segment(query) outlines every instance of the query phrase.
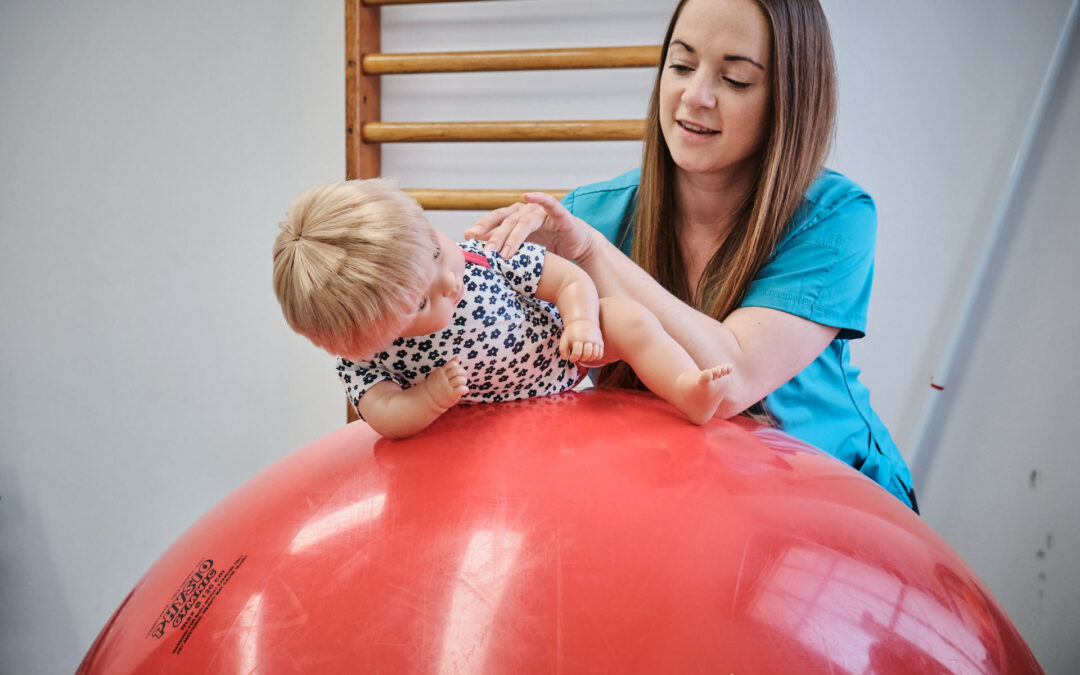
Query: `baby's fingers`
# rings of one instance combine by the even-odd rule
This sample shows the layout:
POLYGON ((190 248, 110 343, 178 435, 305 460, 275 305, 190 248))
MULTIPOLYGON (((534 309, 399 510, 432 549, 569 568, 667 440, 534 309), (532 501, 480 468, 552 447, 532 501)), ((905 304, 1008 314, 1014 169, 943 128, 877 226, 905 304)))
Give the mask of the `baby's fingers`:
POLYGON ((451 391, 455 398, 455 400, 461 400, 459 399, 468 393, 468 386, 466 378, 463 377, 458 380, 452 380, 450 383, 451 387, 451 391))
POLYGON ((439 367, 438 371, 448 382, 452 383, 462 379, 467 379, 464 370, 460 364, 459 357, 455 355, 448 361, 439 367))
POLYGON ((457 355, 449 361, 432 373, 431 380, 435 386, 432 392, 435 398, 436 403, 442 407, 447 408, 457 403, 468 390, 468 381, 464 369, 460 364, 457 355))
POLYGON ((576 340, 572 344, 567 360, 571 362, 576 362, 580 360, 586 347, 586 343, 576 340))
POLYGON ((455 389, 461 386, 466 386, 468 381, 467 377, 464 373, 464 371, 460 369, 445 371, 446 380, 450 387, 450 388, 455 389))
POLYGON ((603 343, 589 342, 584 345, 581 361, 590 362, 601 360, 603 356, 603 343))

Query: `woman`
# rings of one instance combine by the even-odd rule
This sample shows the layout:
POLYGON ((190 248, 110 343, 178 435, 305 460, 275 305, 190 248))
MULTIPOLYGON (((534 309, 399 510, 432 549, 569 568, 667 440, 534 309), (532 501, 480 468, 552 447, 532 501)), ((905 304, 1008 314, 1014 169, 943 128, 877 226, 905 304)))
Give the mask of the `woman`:
MULTIPOLYGON (((572 191, 561 204, 546 194, 529 193, 523 203, 495 211, 477 222, 466 235, 488 240, 487 247, 510 256, 527 237, 578 263, 592 276, 601 295, 626 295, 646 305, 698 363, 734 363, 729 396, 716 415, 724 418, 761 408, 783 429, 831 453, 875 480, 917 511, 910 474, 886 428, 869 405, 869 395, 848 360, 848 341, 864 336, 876 232, 875 208, 868 194, 841 174, 823 169, 835 120, 835 71, 827 22, 817 0, 680 0, 669 25, 646 125, 642 168, 612 180, 572 191)), ((624 372, 604 372, 601 384, 627 384, 624 372)))

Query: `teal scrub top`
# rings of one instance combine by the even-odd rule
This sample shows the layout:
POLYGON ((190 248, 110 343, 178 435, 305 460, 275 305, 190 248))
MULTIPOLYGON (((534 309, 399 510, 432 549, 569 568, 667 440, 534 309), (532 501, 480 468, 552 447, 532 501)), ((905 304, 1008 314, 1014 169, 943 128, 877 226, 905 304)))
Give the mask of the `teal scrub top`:
MULTIPOLYGON (((879 483, 909 506, 915 507, 911 474, 884 424, 870 406, 869 391, 858 381, 859 370, 849 362, 849 340, 864 337, 872 282, 876 229, 876 211, 872 199, 858 185, 835 171, 827 170, 814 182, 782 239, 749 286, 741 306, 769 307, 840 329, 837 338, 806 368, 765 398, 767 408, 783 430, 839 458, 879 483)), ((563 201, 568 210, 598 230, 629 256, 640 169, 604 182, 582 187, 567 194, 563 201)))

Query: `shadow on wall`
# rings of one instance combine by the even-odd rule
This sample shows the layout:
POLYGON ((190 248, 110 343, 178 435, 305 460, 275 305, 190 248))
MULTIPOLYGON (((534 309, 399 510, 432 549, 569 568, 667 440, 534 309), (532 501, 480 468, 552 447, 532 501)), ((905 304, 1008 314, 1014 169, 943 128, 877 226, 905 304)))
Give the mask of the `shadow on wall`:
POLYGON ((68 661, 72 671, 77 664, 82 647, 77 639, 73 609, 58 573, 58 568, 52 556, 43 518, 26 486, 22 484, 12 464, 0 464, 0 673, 16 673, 29 674, 53 672, 59 661, 68 661), (31 651, 19 646, 43 641, 49 643, 51 656, 33 657, 31 651), (36 567, 37 572, 29 583, 14 576, 14 570, 36 567))

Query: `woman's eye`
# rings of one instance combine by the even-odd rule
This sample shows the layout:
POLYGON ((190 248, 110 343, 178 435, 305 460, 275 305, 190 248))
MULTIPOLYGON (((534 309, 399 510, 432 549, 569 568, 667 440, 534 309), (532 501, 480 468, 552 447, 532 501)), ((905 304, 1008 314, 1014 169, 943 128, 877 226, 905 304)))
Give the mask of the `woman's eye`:
POLYGON ((691 67, 681 64, 670 64, 669 68, 679 73, 687 73, 692 71, 691 67))
POLYGON ((731 78, 725 77, 724 80, 731 86, 736 89, 745 89, 751 85, 747 82, 742 82, 731 78))

